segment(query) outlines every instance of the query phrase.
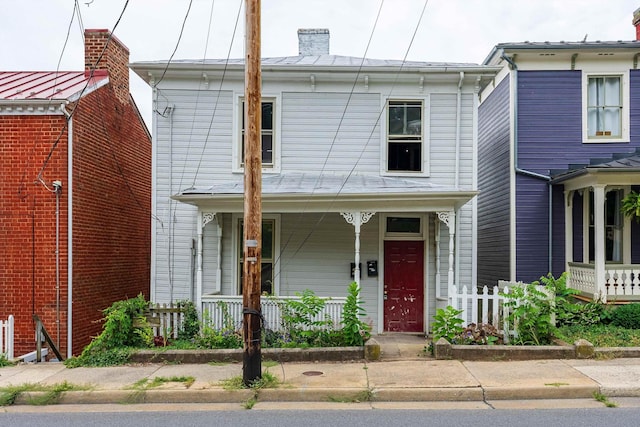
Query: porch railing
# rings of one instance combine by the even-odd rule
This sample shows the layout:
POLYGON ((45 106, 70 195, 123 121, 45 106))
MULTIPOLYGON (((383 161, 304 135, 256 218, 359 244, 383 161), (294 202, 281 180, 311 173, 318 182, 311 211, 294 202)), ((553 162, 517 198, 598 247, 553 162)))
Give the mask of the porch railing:
MULTIPOLYGON (((224 296, 220 295, 206 296, 202 296, 202 305, 203 321, 208 323, 208 325, 216 329, 222 329, 227 326, 224 322, 231 322, 234 329, 240 329, 242 324, 243 314, 242 296, 224 296)), ((261 312, 264 319, 264 328, 276 331, 282 331, 282 315, 281 304, 286 300, 293 300, 300 301, 302 298, 295 296, 282 296, 278 297, 261 297, 261 312)), ((347 299, 343 297, 332 297, 325 300, 325 305, 321 312, 313 319, 319 321, 328 317, 336 328, 340 327, 343 309, 347 299)))
POLYGON ((13 315, 9 315, 7 320, 0 320, 0 355, 4 355, 6 359, 10 360, 14 358, 14 319, 13 315))
POLYGON ((590 295, 598 297, 605 301, 611 298, 621 297, 626 298, 631 297, 636 298, 640 297, 640 265, 636 264, 607 264, 605 267, 604 277, 600 279, 596 278, 595 273, 595 266, 592 264, 574 263, 569 263, 569 277, 568 286, 590 295))

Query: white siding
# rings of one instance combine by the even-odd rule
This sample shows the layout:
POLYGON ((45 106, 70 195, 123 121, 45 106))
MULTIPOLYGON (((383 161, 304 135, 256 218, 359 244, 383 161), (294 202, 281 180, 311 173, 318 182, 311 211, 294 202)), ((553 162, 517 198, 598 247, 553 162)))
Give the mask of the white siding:
POLYGON ((380 133, 377 121, 380 114, 380 94, 346 93, 317 93, 313 92, 301 93, 285 92, 282 96, 282 171, 315 170, 329 172, 351 172, 355 167, 355 171, 374 172, 379 171, 379 143, 380 133))
POLYGON ((231 92, 179 90, 162 90, 158 97, 158 113, 155 117, 157 132, 154 142, 156 146, 156 180, 155 185, 156 209, 154 213, 156 224, 155 273, 155 300, 160 303, 192 297, 194 290, 194 258, 192 252, 193 241, 196 237, 196 207, 172 201, 170 196, 192 186, 210 185, 215 180, 227 176, 231 166, 232 98, 231 92), (170 113, 166 106, 174 106, 170 113))

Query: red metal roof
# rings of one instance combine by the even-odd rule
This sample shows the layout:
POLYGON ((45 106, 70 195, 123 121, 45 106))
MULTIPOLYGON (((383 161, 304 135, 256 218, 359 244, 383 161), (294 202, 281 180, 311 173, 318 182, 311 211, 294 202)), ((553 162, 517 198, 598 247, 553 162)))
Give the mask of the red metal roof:
POLYGON ((88 91, 95 85, 108 78, 108 73, 104 70, 96 70, 91 78, 82 71, 39 72, 31 71, 0 71, 0 99, 9 100, 40 100, 67 99, 76 94, 80 94, 86 86, 88 91))

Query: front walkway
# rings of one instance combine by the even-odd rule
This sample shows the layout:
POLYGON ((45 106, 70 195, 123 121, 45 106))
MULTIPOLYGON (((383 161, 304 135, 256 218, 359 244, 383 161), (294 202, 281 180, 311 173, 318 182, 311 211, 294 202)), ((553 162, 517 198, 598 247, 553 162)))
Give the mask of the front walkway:
POLYGON ((423 334, 397 333, 385 333, 374 335, 371 339, 376 341, 380 346, 380 361, 393 360, 433 359, 433 356, 427 351, 428 341, 423 334))

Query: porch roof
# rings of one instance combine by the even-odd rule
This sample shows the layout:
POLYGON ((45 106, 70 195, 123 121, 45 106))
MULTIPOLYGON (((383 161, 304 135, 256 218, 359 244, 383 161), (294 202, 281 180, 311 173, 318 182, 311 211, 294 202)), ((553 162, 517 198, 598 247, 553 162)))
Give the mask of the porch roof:
MULTIPOLYGON (((340 212, 348 210, 365 210, 378 212, 391 211, 435 211, 457 209, 473 198, 478 192, 470 189, 457 189, 452 186, 445 186, 432 183, 429 178, 411 178, 389 177, 372 174, 344 174, 283 173, 275 175, 263 175, 262 184, 263 211, 274 212, 320 211, 325 212, 340 212)), ((188 188, 171 197, 175 200, 220 212, 243 212, 244 184, 241 180, 216 184, 206 188, 188 188)))
MULTIPOLYGON (((610 175, 606 178, 601 180, 603 184, 612 184, 610 173, 622 174, 621 179, 624 181, 628 179, 628 173, 634 174, 640 172, 640 150, 634 153, 630 153, 615 155, 610 159, 591 159, 590 164, 573 165, 569 170, 557 171, 552 171, 552 184, 557 184, 575 180, 583 181, 589 176, 595 179, 600 174, 605 174, 610 175)), ((615 182, 622 185, 625 182, 615 182)))

